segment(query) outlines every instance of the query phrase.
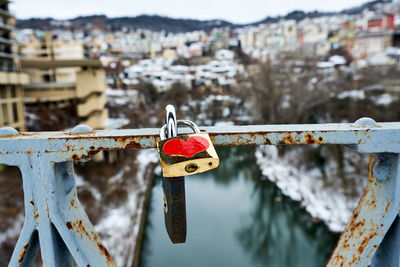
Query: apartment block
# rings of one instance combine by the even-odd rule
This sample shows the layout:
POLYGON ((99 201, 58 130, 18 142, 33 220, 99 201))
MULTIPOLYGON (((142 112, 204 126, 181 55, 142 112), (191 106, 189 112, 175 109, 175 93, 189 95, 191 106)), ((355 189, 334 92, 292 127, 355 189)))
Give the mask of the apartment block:
POLYGON ((104 129, 106 121, 108 117, 108 111, 106 108, 106 98, 105 91, 106 87, 105 74, 100 61, 95 59, 71 59, 61 60, 25 59, 21 61, 22 68, 29 74, 30 83, 24 86, 24 100, 27 105, 37 105, 38 103, 61 107, 69 103, 74 105, 78 117, 81 123, 89 125, 94 129, 104 129), (66 79, 64 74, 60 79, 57 74, 52 76, 49 82, 47 75, 37 71, 48 70, 52 73, 58 73, 58 69, 73 70, 73 80, 66 79))
POLYGON ((13 127, 21 131, 25 131, 25 119, 23 99, 23 93, 22 86, 28 83, 28 77, 26 74, 19 72, 19 59, 17 53, 17 47, 14 34, 15 28, 15 20, 8 8, 8 0, 0 0, 0 127, 8 126, 13 127))
MULTIPOLYGON (((52 35, 48 32, 46 32, 43 37, 39 38, 35 36, 32 37, 30 42, 20 45, 19 50, 24 59, 30 59, 47 61, 56 60, 77 60, 84 59, 84 47, 82 43, 74 42, 65 42, 54 40, 52 35)), ((60 68, 32 69, 28 70, 31 82, 36 83, 44 81, 47 82, 52 82, 56 81, 62 83, 73 83, 76 79, 76 73, 81 69, 78 67, 74 68, 72 67, 66 68, 58 67, 60 68)))
POLYGON ((79 122, 89 125, 94 129, 104 129, 106 119, 108 118, 108 112, 105 107, 106 103, 106 94, 105 96, 106 82, 105 73, 99 60, 85 58, 83 44, 76 42, 65 42, 57 40, 48 32, 40 37, 32 36, 31 41, 20 46, 19 50, 23 58, 21 62, 22 69, 29 75, 29 84, 24 86, 24 100, 27 105, 46 105, 55 109, 70 106, 75 110, 71 116, 79 116, 79 122))

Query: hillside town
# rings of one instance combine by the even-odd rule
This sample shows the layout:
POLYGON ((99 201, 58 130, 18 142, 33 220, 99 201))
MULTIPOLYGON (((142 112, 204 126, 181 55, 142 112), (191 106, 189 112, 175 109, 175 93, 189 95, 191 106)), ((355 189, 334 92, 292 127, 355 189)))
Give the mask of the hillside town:
POLYGON ((282 19, 276 22, 264 23, 253 26, 215 28, 209 32, 201 31, 174 33, 163 31, 158 32, 142 29, 123 28, 115 30, 110 28, 99 18, 93 18, 90 23, 76 29, 70 21, 52 20, 51 24, 56 28, 49 32, 38 29, 25 29, 17 30, 16 37, 21 46, 21 52, 24 57, 30 58, 29 49, 45 42, 49 46, 59 47, 55 57, 81 58, 85 56, 99 59, 106 70, 108 87, 117 88, 133 87, 141 80, 150 82, 160 91, 165 91, 175 82, 181 82, 190 88, 202 85, 209 86, 213 85, 222 87, 237 85, 237 76, 248 71, 241 64, 269 62, 275 64, 286 55, 295 54, 318 59, 316 65, 320 70, 329 71, 339 67, 361 68, 370 65, 383 65, 398 64, 400 55, 400 35, 398 31, 400 24, 399 4, 395 2, 382 2, 373 6, 373 11, 367 8, 356 14, 334 14, 312 18, 306 16, 302 20, 282 19), (70 50, 81 52, 73 54, 67 54, 70 50))
MULTIPOLYGON (((157 93, 164 93, 178 83, 188 89, 220 93, 245 90, 251 83, 254 76, 260 73, 260 63, 282 68, 282 73, 290 71, 292 78, 301 77, 306 69, 312 68, 319 77, 318 82, 324 81, 341 73, 351 73, 355 90, 364 89, 359 86, 360 72, 369 67, 383 67, 398 66, 400 59, 400 9, 398 1, 374 1, 354 9, 336 13, 318 14, 294 11, 281 18, 270 18, 255 24, 218 27, 227 23, 210 21, 214 28, 189 32, 169 32, 130 27, 126 23, 119 27, 108 25, 105 15, 67 20, 50 19, 25 22, 14 18, 5 6, 3 20, 3 54, 7 60, 2 61, 2 68, 8 73, 15 71, 20 76, 17 95, 24 95, 23 99, 18 97, 16 110, 18 114, 4 121, 2 125, 34 130, 67 128, 79 122, 85 123, 96 129, 103 129, 114 125, 107 110, 106 89, 128 89, 136 91, 138 101, 149 92, 148 85, 152 86, 157 93), (47 118, 44 122, 38 118, 47 118), (64 116, 71 113, 75 116, 64 116)), ((392 79, 384 82, 392 88, 396 88, 398 81, 392 79)))

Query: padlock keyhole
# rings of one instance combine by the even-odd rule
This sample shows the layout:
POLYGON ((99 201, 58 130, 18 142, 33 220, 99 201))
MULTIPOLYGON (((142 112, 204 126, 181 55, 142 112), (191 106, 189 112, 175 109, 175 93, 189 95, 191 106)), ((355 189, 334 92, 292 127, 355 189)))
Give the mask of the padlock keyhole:
POLYGON ((185 166, 185 171, 189 173, 193 173, 194 172, 198 169, 198 165, 194 163, 191 163, 185 166))

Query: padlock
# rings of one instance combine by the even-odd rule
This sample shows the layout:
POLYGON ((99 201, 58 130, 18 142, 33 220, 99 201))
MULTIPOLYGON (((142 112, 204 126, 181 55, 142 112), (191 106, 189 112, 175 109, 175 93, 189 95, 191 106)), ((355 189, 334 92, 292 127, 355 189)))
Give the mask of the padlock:
POLYGON ((183 134, 170 138, 165 139, 166 124, 161 128, 160 135, 161 140, 157 145, 162 169, 164 177, 177 177, 191 175, 207 171, 218 167, 219 163, 219 159, 214 147, 208 134, 200 131, 196 124, 190 121, 184 120, 177 120, 177 126, 185 125, 190 127, 195 132, 192 134, 183 134))

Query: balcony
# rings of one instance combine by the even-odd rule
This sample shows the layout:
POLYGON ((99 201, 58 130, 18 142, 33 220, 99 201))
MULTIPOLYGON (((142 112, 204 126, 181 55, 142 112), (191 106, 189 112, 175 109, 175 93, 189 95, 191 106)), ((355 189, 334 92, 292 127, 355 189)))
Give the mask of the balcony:
POLYGON ((8 60, 5 62, 1 60, 0 61, 0 72, 19 72, 16 66, 13 61, 14 60, 8 60))
POLYGON ((0 52, 0 58, 7 58, 12 59, 20 57, 18 55, 14 53, 0 52))
POLYGON ((96 129, 104 129, 105 125, 105 121, 107 120, 108 116, 108 110, 106 109, 104 109, 100 112, 98 112, 92 113, 86 121, 82 121, 82 124, 85 124, 90 126, 91 128, 96 129))
POLYGON ((76 85, 77 89, 77 94, 79 98, 84 98, 94 93, 104 93, 105 91, 105 74, 104 70, 100 69, 90 69, 92 70, 87 70, 78 72, 77 75, 77 81, 76 85))
POLYGON ((0 29, 6 29, 4 30, 14 31, 15 29, 15 27, 9 24, 4 23, 0 22, 0 29))
POLYGON ((16 41, 15 40, 6 38, 0 37, 0 43, 12 45, 16 44, 16 41))
POLYGON ((24 97, 25 102, 29 103, 40 102, 56 102, 70 100, 76 98, 75 84, 71 83, 31 83, 33 84, 28 84, 24 86, 24 97))
POLYGON ((84 103, 78 105, 78 116, 81 117, 87 117, 87 116, 95 111, 102 111, 105 107, 107 101, 106 96, 104 93, 99 95, 95 94, 92 95, 88 97, 84 103))
POLYGON ((13 17, 13 14, 8 10, 0 7, 0 15, 7 17, 13 17))
POLYGON ((25 73, 9 72, 3 71, 0 68, 0 84, 3 85, 24 85, 28 84, 29 80, 29 78, 27 74, 25 73))

